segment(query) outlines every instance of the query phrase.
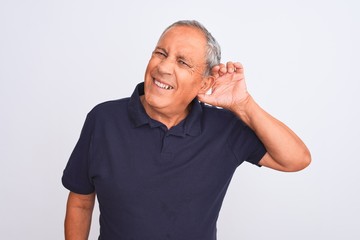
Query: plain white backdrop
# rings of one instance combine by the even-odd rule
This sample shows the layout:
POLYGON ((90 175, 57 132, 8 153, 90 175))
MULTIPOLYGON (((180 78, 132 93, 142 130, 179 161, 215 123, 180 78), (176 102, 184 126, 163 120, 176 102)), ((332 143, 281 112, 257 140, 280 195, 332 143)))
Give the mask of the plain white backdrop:
MULTIPOLYGON (((360 239, 360 160, 358 152, 360 147, 360 98, 358 93, 360 78, 360 8, 357 0, 325 0, 181 1, 156 0, 150 1, 28 0, 0 0, 0 7, 0 227, 1 239, 17 240, 22 239, 63 239, 63 222, 68 191, 61 186, 62 171, 77 140, 87 112, 100 102, 129 96, 137 83, 142 81, 147 62, 162 30, 178 19, 196 19, 203 23, 222 45, 223 61, 240 61, 244 64, 249 91, 262 107, 288 125, 305 141, 312 153, 313 162, 309 168, 299 173, 284 173, 243 164, 236 172, 225 199, 218 223, 218 240, 238 239, 255 240, 269 239, 284 240, 323 239, 331 240, 346 239, 360 239)), ((98 232, 98 212, 95 211, 90 239, 96 239, 98 232)))

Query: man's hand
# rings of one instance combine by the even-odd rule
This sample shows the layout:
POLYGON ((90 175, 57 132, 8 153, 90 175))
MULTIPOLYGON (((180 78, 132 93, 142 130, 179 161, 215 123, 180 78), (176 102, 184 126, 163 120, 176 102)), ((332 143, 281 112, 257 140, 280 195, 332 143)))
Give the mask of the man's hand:
POLYGON ((214 83, 211 89, 211 94, 199 94, 198 99, 203 102, 214 106, 221 107, 227 109, 231 111, 240 111, 246 104, 247 100, 250 96, 247 90, 244 75, 244 71, 243 66, 239 63, 228 62, 226 65, 222 64, 217 65, 212 68, 212 75, 215 79, 214 83))
POLYGON ((254 100, 247 91, 244 75, 244 71, 242 65, 238 63, 229 62, 225 65, 223 64, 213 67, 212 71, 212 75, 215 79, 211 94, 199 94, 198 99, 203 102, 211 105, 224 108, 230 110, 255 132, 266 148, 267 152, 258 164, 274 169, 282 171, 298 171, 309 165, 311 161, 311 156, 309 151, 305 145, 299 137, 283 123, 273 117, 261 108, 254 100))

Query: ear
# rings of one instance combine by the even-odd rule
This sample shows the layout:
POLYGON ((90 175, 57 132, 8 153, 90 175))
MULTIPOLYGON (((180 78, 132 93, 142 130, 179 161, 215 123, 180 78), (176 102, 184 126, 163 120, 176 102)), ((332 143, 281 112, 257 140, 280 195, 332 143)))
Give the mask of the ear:
POLYGON ((213 85, 213 84, 215 80, 216 79, 212 76, 208 76, 203 78, 201 87, 198 93, 199 94, 204 94, 210 90, 213 85))

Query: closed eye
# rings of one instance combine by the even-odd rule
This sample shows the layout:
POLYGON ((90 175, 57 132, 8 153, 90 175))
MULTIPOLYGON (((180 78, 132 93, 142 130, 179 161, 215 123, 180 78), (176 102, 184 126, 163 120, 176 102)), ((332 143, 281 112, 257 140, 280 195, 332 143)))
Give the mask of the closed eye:
POLYGON ((157 57, 166 58, 168 55, 165 49, 158 47, 156 47, 153 52, 153 54, 159 56, 157 57))
POLYGON ((166 53, 159 51, 154 51, 154 54, 164 57, 167 57, 166 53))
POLYGON ((180 64, 189 68, 191 68, 191 67, 188 63, 183 60, 178 60, 178 61, 180 64))

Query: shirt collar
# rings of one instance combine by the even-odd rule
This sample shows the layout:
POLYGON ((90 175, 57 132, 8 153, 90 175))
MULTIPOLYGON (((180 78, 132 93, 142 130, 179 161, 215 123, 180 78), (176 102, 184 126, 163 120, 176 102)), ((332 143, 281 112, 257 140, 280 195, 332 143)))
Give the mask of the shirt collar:
MULTIPOLYGON (((136 87, 131 97, 129 102, 128 109, 129 115, 134 127, 139 127, 143 125, 148 124, 151 128, 164 126, 163 124, 157 121, 150 118, 147 114, 140 100, 140 96, 144 94, 144 83, 139 83, 136 87)), ((201 132, 201 124, 202 106, 196 98, 191 102, 191 109, 187 117, 177 125, 172 128, 167 132, 170 134, 180 136, 185 136, 186 134, 192 136, 198 136, 201 132)))

